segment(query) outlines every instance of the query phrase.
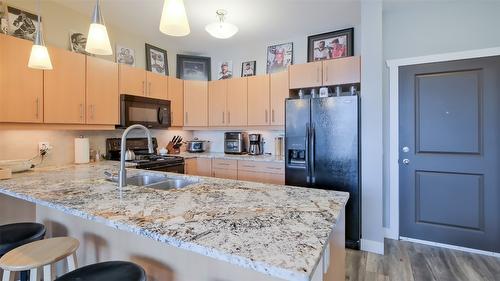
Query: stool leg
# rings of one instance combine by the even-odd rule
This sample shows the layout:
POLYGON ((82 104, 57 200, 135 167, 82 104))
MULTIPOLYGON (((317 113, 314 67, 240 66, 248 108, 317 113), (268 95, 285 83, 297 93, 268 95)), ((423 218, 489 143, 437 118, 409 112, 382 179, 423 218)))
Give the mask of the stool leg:
POLYGON ((30 281, 39 281, 38 276, 38 268, 34 268, 30 270, 30 281))
POLYGON ((14 281, 14 278, 15 274, 10 272, 11 271, 4 270, 3 274, 2 281, 14 281))
POLYGON ((77 258, 75 253, 72 254, 67 257, 68 269, 68 271, 72 271, 76 269, 78 267, 77 262, 77 258))
POLYGON ((46 281, 52 281, 51 272, 51 266, 50 264, 43 266, 43 276, 44 276, 43 280, 46 281))

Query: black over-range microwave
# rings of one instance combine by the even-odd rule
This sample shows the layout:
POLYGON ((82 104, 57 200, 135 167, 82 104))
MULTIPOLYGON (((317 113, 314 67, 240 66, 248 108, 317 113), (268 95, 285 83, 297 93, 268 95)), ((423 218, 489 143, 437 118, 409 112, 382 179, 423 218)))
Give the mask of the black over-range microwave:
POLYGON ((120 125, 116 127, 124 128, 136 124, 140 124, 145 126, 148 128, 167 128, 171 126, 171 112, 170 101, 166 100, 122 94, 120 97, 120 125))

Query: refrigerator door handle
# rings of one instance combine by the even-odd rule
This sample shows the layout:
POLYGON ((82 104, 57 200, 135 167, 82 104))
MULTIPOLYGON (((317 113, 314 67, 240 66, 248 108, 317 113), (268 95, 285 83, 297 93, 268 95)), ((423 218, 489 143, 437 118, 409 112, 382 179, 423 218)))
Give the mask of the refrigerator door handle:
POLYGON ((311 146, 310 159, 311 173, 310 171, 311 177, 311 183, 314 184, 315 184, 315 126, 313 122, 310 129, 311 131, 310 135, 311 141, 310 147, 311 146))
POLYGON ((310 182, 310 164, 309 159, 310 155, 309 154, 310 146, 309 142, 310 138, 310 127, 309 123, 306 123, 306 128, 305 147, 305 156, 306 174, 306 181, 308 185, 310 182))

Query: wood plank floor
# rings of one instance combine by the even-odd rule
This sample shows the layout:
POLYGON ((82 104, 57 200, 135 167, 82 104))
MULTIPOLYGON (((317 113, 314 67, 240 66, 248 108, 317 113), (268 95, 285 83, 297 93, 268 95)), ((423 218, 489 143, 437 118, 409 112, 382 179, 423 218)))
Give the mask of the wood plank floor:
POLYGON ((385 242, 385 256, 359 251, 347 250, 346 263, 346 280, 353 281, 477 281, 500 281, 500 258, 486 256, 408 242, 386 239, 385 242))

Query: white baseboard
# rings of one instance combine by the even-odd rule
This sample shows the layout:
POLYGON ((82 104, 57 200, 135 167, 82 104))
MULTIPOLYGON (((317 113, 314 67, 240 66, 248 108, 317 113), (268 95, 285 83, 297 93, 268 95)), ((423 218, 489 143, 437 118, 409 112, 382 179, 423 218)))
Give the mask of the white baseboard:
POLYGON ((399 239, 399 235, 396 230, 390 228, 384 227, 384 230, 385 238, 394 239, 392 240, 397 240, 399 239))
POLYGON ((361 245, 360 247, 362 251, 365 251, 374 253, 384 255, 384 244, 385 243, 372 240, 361 239, 361 245))
POLYGON ((470 248, 458 246, 447 244, 429 241, 411 238, 404 237, 400 237, 401 240, 415 243, 424 244, 426 245, 438 247, 450 249, 467 252, 471 253, 484 255, 488 256, 499 257, 500 259, 500 253, 493 252, 481 250, 470 248))

